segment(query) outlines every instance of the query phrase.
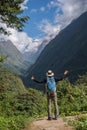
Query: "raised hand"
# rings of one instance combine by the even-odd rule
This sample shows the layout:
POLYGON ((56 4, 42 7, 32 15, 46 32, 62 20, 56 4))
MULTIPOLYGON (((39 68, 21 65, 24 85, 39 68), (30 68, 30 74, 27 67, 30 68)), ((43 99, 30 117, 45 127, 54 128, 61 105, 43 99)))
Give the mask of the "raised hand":
POLYGON ((31 80, 34 80, 35 79, 33 75, 31 78, 31 80))
POLYGON ((64 71, 64 75, 66 75, 70 72, 67 70, 66 70, 64 71))

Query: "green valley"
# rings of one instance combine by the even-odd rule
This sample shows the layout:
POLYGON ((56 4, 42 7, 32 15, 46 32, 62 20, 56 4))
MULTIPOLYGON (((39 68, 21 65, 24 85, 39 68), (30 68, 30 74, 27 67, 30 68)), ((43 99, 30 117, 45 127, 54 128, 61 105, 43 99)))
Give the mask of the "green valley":
MULTIPOLYGON (((47 116, 47 107, 46 102, 47 104, 46 97, 46 93, 42 91, 36 90, 31 88, 27 89, 24 86, 20 78, 13 73, 1 67, 0 68, 0 130, 20 130, 26 127, 27 127, 27 122, 29 123, 33 119, 40 117, 47 116)), ((87 112, 87 75, 82 76, 84 77, 80 77, 74 85, 70 84, 69 80, 68 79, 58 82, 57 87, 58 100, 58 104, 59 108, 60 116, 70 116, 74 115, 86 114, 87 112)), ((76 129, 77 130, 80 126, 82 124, 78 124, 78 128, 77 127, 76 123, 70 123, 74 125, 75 125, 76 129)), ((86 130, 85 127, 86 127, 84 123, 84 129, 79 129, 80 130, 86 130)), ((87 122, 87 118, 84 118, 85 121, 81 123, 87 122)))

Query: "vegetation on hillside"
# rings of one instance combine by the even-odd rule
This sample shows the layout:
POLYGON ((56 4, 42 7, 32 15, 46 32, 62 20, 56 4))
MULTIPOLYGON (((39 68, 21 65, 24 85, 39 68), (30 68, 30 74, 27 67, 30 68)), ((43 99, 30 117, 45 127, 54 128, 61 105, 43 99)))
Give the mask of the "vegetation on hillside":
POLYGON ((71 119, 72 120, 68 120, 68 122, 69 124, 74 126, 75 130, 87 130, 87 114, 82 114, 74 116, 73 120, 71 119))
POLYGON ((0 54, 0 62, 2 63, 4 61, 4 57, 0 54))
POLYGON ((26 90, 20 78, 11 72, 4 69, 0 66, 0 129, 3 130, 19 130, 25 127, 25 122, 30 119, 28 118, 35 117, 33 118, 43 115, 43 113, 46 113, 46 100, 45 96, 42 92, 38 91, 32 89, 26 90))
POLYGON ((74 116, 74 120, 73 117, 71 118, 72 119, 68 121, 71 126, 72 124, 75 129, 76 130, 86 130, 87 128, 87 74, 81 77, 79 77, 79 78, 74 85, 71 85, 69 81, 67 80, 62 81, 64 82, 59 82, 58 85, 58 101, 60 114, 63 116, 70 116, 74 116))
POLYGON ((84 78, 78 79, 78 80, 76 84, 72 85, 71 86, 68 80, 67 80, 61 81, 63 82, 58 83, 58 101, 60 112, 61 114, 68 115, 74 115, 79 113, 81 112, 85 113, 83 112, 87 112, 87 76, 86 75, 82 77, 84 78), (84 85, 82 81, 82 79, 84 81, 84 85))
POLYGON ((30 62, 25 59, 23 54, 16 48, 10 40, 5 40, 7 41, 4 40, 2 41, 0 41, 0 60, 1 58, 1 61, 3 56, 3 61, 4 61, 2 65, 3 66, 9 70, 10 70, 15 73, 19 75, 23 75, 26 71, 27 69, 31 64, 30 62))
MULTIPOLYGON (((19 77, 9 71, 6 70, 0 67, 0 129, 3 130, 20 130, 26 127, 26 122, 31 120, 33 118, 37 118, 41 116, 45 116, 47 115, 46 94, 43 92, 30 88, 27 90, 26 90, 19 77)), ((64 116, 73 115, 77 115, 81 113, 87 113, 87 77, 85 74, 82 79, 82 77, 80 77, 75 85, 71 85, 68 79, 62 81, 58 83, 57 87, 58 99, 59 110, 60 114, 64 116)), ((75 125, 76 130, 85 130, 87 123, 87 119, 85 116, 84 121, 82 119, 78 118, 78 119, 75 123, 71 123, 75 125), (82 123, 84 123, 83 124, 81 128, 83 129, 79 129, 82 123), (84 129, 82 128, 84 125, 84 129), (80 124, 79 122, 80 119, 80 124), (77 121, 77 125, 76 123, 77 121)))

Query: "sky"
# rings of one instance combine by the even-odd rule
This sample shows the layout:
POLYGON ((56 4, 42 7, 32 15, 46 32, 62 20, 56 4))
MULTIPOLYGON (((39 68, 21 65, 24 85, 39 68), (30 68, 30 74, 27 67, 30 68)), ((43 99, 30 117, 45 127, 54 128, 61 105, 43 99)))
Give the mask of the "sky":
POLYGON ((44 42, 44 46, 48 44, 50 40, 51 40, 64 28, 71 23, 71 21, 75 19, 80 16, 80 15, 86 11, 87 11, 87 0, 25 0, 21 5, 21 7, 24 11, 23 15, 28 15, 30 18, 25 25, 24 29, 23 27, 23 32, 19 32, 14 29, 8 28, 8 30, 10 30, 12 34, 8 37, 14 44, 22 53, 29 52, 38 51, 38 47, 43 43, 43 41, 46 41, 46 43, 44 42))

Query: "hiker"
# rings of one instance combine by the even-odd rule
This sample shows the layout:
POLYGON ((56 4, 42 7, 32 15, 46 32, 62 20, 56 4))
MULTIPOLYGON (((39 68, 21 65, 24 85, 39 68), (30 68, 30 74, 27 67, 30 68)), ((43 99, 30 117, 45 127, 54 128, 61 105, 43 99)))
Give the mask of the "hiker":
POLYGON ((59 115, 58 107, 57 100, 57 93, 56 86, 56 82, 60 81, 64 79, 65 75, 67 75, 68 72, 67 69, 64 73, 63 77, 61 78, 57 78, 59 79, 54 78, 54 72, 53 74, 52 70, 48 70, 48 72, 46 74, 46 79, 45 79, 41 81, 37 81, 33 75, 31 78, 31 80, 35 81, 37 83, 41 84, 45 83, 46 84, 47 98, 48 112, 48 120, 51 120, 52 119, 51 112, 51 103, 53 100, 54 104, 54 110, 55 118, 53 119, 57 120, 59 115))

